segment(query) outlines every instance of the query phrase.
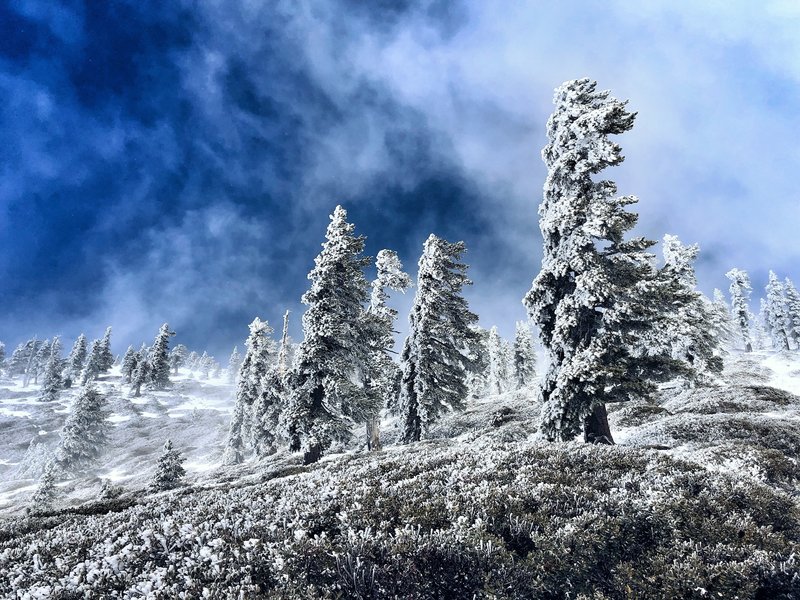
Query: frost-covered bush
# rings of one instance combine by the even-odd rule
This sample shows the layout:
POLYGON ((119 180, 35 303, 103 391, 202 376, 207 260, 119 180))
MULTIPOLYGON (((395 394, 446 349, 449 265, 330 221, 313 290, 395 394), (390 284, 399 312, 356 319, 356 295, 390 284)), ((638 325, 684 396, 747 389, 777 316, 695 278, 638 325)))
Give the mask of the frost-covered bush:
POLYGON ((609 406, 608 415, 609 423, 615 428, 622 428, 635 427, 655 421, 671 414, 668 410, 658 405, 645 401, 633 401, 631 402, 618 404, 609 406))
POLYGON ((789 496, 748 480, 714 472, 646 450, 537 443, 494 444, 479 440, 470 445, 431 441, 378 454, 351 455, 320 464, 306 472, 286 475, 232 489, 190 490, 144 498, 126 511, 87 515, 65 510, 52 518, 9 521, 0 524, 0 595, 37 590, 45 596, 189 598, 206 597, 335 598, 735 598, 793 598, 800 587, 796 557, 800 551, 800 513, 789 496))
POLYGON ((661 405, 671 413, 699 413, 704 414, 766 412, 777 411, 789 406, 795 406, 800 408, 800 398, 787 391, 767 386, 755 385, 729 386, 714 388, 705 388, 688 390, 669 399, 661 405))

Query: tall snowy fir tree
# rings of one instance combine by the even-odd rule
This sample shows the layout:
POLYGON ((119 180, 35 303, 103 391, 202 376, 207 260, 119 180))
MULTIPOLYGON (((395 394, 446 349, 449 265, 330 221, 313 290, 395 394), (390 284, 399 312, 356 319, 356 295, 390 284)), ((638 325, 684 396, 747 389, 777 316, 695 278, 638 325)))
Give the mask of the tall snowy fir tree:
POLYGON ((113 367, 115 358, 111 349, 111 339, 112 327, 108 326, 106 329, 103 337, 100 341, 99 358, 98 365, 99 369, 99 373, 105 373, 113 367))
POLYGON ((164 323, 160 328, 152 346, 149 358, 150 362, 150 382, 153 388, 158 390, 162 390, 169 386, 170 381, 169 377, 170 373, 169 338, 176 333, 171 331, 168 324, 164 323))
POLYGON ((431 234, 426 241, 420 258, 416 294, 409 318, 409 332, 402 351, 402 377, 399 404, 403 442, 419 441, 446 409, 463 410, 467 396, 467 372, 475 368, 475 362, 470 353, 480 336, 471 326, 477 322, 477 316, 469 310, 468 304, 462 293, 464 286, 472 284, 466 275, 467 266, 461 259, 466 247, 463 242, 450 243, 431 234))
POLYGON ((347 212, 338 205, 331 216, 322 252, 315 258, 315 266, 309 274, 312 287, 302 296, 302 302, 308 307, 302 318, 304 338, 298 349, 290 379, 288 405, 282 419, 293 451, 303 450, 305 463, 316 462, 332 442, 350 439, 355 423, 364 423, 374 410, 360 381, 370 354, 370 325, 366 315, 366 305, 369 298, 369 284, 363 272, 370 260, 362 255, 365 242, 363 236, 354 236, 354 225, 347 222, 347 212))
POLYGON ((200 358, 198 359, 198 363, 197 368, 200 373, 204 379, 209 379, 211 373, 214 367, 214 359, 210 356, 204 351, 200 358))
POLYGON ((58 494, 56 487, 59 471, 57 464, 51 460, 45 466, 36 490, 31 498, 30 505, 30 513, 37 514, 52 510, 54 502, 58 494))
MULTIPOLYGON (((273 330, 267 322, 256 317, 249 327, 249 335, 245 344, 245 355, 238 371, 235 404, 226 443, 224 462, 228 464, 238 464, 244 460, 247 449, 247 442, 251 437, 252 413, 262 391, 262 382, 268 371, 275 354, 275 342, 271 337, 273 330)), ((277 414, 275 414, 270 432, 273 436, 277 423, 277 414)), ((275 410, 279 413, 280 407, 269 407, 275 410)), ((264 418, 270 418, 263 414, 264 418)), ((264 443, 269 444, 271 440, 264 443)))
POLYGON ((672 279, 676 287, 675 294, 681 296, 682 300, 681 304, 667 314, 667 326, 660 330, 666 345, 671 348, 672 357, 687 362, 693 367, 687 374, 687 381, 691 384, 714 384, 723 367, 723 353, 717 331, 713 326, 714 316, 711 303, 696 288, 696 279, 694 263, 699 252, 699 245, 683 245, 675 235, 664 235, 662 247, 665 265, 662 274, 672 279))
POLYGON ((784 295, 784 288, 782 282, 778 280, 777 276, 773 271, 769 271, 769 279, 766 288, 766 322, 767 330, 771 339, 773 348, 777 350, 790 350, 789 342, 790 320, 784 295))
POLYGON ((188 348, 182 344, 178 344, 170 351, 169 358, 170 365, 173 370, 173 374, 177 375, 180 367, 186 365, 188 360, 189 354, 188 348))
POLYGON ((71 382, 77 382, 81 375, 86 361, 88 349, 86 337, 82 332, 74 343, 67 359, 67 366, 64 376, 71 382))
POLYGON ((45 367, 50 357, 50 350, 51 344, 50 340, 44 340, 36 353, 32 358, 28 371, 25 373, 28 380, 25 384, 26 387, 32 377, 34 384, 38 384, 39 378, 44 372, 45 367))
POLYGON ((171 440, 167 440, 163 448, 151 485, 152 489, 159 491, 172 489, 176 487, 180 484, 180 480, 185 474, 185 470, 182 464, 185 460, 180 452, 174 448, 171 440))
POLYGON ((752 339, 750 329, 750 325, 751 315, 749 307, 750 297, 752 290, 748 273, 742 270, 735 268, 729 271, 726 276, 731 282, 729 290, 731 297, 731 307, 732 313, 737 329, 738 334, 742 341, 745 352, 753 352, 752 339))
POLYGON ((235 346, 229 358, 227 371, 228 377, 228 381, 231 383, 235 383, 238 374, 243 360, 241 355, 238 350, 238 346, 235 346))
POLYGON ((283 317, 283 323, 282 334, 276 364, 279 376, 281 377, 285 377, 289 370, 289 344, 288 327, 290 310, 286 310, 283 317))
POLYGON ((488 380, 489 392, 492 394, 500 394, 507 391, 511 377, 510 378, 511 356, 506 341, 500 336, 497 326, 492 326, 489 331, 489 335, 487 347, 489 364, 488 373, 488 380))
POLYGON ((534 348, 533 335, 530 325, 525 321, 517 321, 516 323, 514 344, 513 349, 513 376, 516 389, 524 389, 529 387, 534 381, 536 374, 536 357, 534 348))
POLYGON ((787 277, 784 283, 784 290, 788 322, 788 333, 796 349, 800 349, 800 293, 795 287, 791 279, 787 277))
POLYGON ((376 278, 372 283, 372 289, 368 313, 372 328, 372 339, 370 343, 370 355, 364 375, 364 383, 371 412, 366 422, 367 447, 371 450, 380 450, 380 410, 391 403, 391 399, 398 376, 399 368, 390 355, 394 343, 395 323, 397 316, 397 311, 386 304, 389 297, 387 290, 404 293, 412 284, 410 276, 403 271, 403 266, 396 252, 384 248, 376 255, 376 278))
POLYGON ((106 420, 109 414, 106 408, 106 398, 90 383, 81 389, 80 393, 73 403, 71 410, 62 429, 60 442, 56 452, 56 460, 61 467, 68 469, 84 467, 101 454, 105 448, 108 438, 109 426, 106 420))
POLYGON ((655 382, 669 378, 682 365, 663 352, 648 352, 647 343, 674 300, 665 293, 653 264, 653 256, 646 251, 655 243, 642 238, 624 239, 639 217, 625 208, 638 200, 632 196, 617 196, 616 183, 606 180, 594 181, 592 176, 623 161, 620 147, 608 137, 631 129, 636 115, 606 91, 597 91, 595 82, 585 79, 568 81, 555 90, 555 109, 547 124, 548 143, 541 154, 548 170, 539 216, 544 245, 542 267, 524 301, 532 319, 538 326, 550 363, 542 384, 542 433, 551 440, 571 440, 583 429, 585 442, 613 443, 606 415, 606 404, 645 397, 655 392, 655 382))
POLYGON ((131 377, 131 391, 133 397, 141 397, 141 387, 151 380, 151 363, 149 359, 149 349, 143 344, 142 348, 137 352, 135 360, 135 365, 131 377))
POLYGON ((59 337, 55 337, 50 347, 50 355, 46 363, 44 370, 41 390, 39 399, 44 402, 53 402, 58 398, 58 394, 63 388, 64 383, 62 379, 63 362, 61 358, 62 347, 59 337))
POLYGON ((722 291, 718 289, 714 289, 714 298, 711 304, 711 319, 709 324, 715 335, 720 341, 722 345, 726 347, 730 346, 737 337, 736 330, 736 326, 733 320, 731 310, 722 291))

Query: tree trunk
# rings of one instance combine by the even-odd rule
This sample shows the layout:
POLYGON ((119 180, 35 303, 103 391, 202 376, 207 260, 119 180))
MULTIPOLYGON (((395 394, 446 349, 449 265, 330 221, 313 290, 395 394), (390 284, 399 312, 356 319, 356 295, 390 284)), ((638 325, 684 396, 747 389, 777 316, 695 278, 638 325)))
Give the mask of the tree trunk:
POLYGON ((597 404, 591 414, 587 416, 584 422, 584 441, 588 443, 613 445, 614 441, 610 429, 608 422, 605 404, 597 404))
POLYGON ((377 451, 381 450, 380 435, 380 419, 378 415, 376 415, 369 418, 366 423, 367 445, 368 450, 373 451, 377 451))
POLYGON ((322 455, 322 447, 319 443, 315 443, 304 453, 303 462, 304 465, 309 465, 318 461, 319 461, 322 455))

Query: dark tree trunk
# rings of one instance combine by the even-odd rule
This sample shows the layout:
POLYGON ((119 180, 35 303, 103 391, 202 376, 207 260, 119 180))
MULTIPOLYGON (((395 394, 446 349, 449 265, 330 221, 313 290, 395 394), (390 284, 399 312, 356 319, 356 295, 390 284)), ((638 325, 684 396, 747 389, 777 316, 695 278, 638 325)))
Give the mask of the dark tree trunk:
POLYGON ((322 455, 322 447, 319 443, 315 443, 304 453, 303 462, 304 465, 309 465, 318 461, 319 461, 322 455))
POLYGON ((366 423, 367 445, 369 451, 377 451, 381 450, 380 435, 380 417, 376 415, 369 418, 366 423))
POLYGON ((597 404, 591 414, 584 420, 584 441, 588 443, 613 445, 614 441, 609 427, 606 408, 604 404, 597 404))

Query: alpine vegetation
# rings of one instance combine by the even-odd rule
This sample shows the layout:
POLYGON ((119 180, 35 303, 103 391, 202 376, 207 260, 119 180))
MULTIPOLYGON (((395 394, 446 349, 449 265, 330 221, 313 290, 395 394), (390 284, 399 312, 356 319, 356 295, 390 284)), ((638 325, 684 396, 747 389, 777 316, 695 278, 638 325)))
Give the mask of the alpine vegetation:
POLYGON ((322 252, 315 258, 315 266, 308 276, 312 287, 302 296, 302 302, 308 307, 302 318, 304 338, 297 351, 290 379, 288 405, 284 413, 284 426, 288 434, 292 451, 303 450, 305 463, 316 462, 333 442, 349 439, 354 423, 364 423, 374 410, 361 382, 363 373, 369 360, 370 348, 365 342, 370 339, 371 324, 365 308, 369 297, 369 284, 363 271, 371 260, 363 255, 365 238, 353 235, 354 225, 347 222, 347 212, 338 205, 331 216, 322 252))
POLYGON ((86 337, 82 332, 74 343, 67 360, 67 364, 64 376, 70 383, 78 381, 83 370, 86 361, 88 349, 86 337))
POLYGON ((788 315, 788 329, 792 342, 796 349, 800 349, 800 293, 795 287, 791 279, 787 277, 784 283, 784 290, 786 303, 786 307, 788 315))
POLYGON ((149 358, 150 362, 150 371, 149 376, 151 385, 154 389, 163 390, 169 385, 170 381, 169 377, 170 373, 169 338, 176 333, 171 331, 168 324, 164 323, 160 328, 152 347, 149 358))
POLYGON ((164 445, 163 450, 158 462, 151 486, 155 490, 160 491, 172 489, 176 487, 180 484, 180 480, 185 474, 185 470, 182 464, 184 460, 180 451, 174 449, 171 440, 167 440, 164 445))
POLYGON ((63 387, 64 383, 62 378, 63 362, 61 356, 61 345, 60 338, 55 336, 50 347, 50 355, 45 365, 40 396, 40 400, 44 402, 52 402, 56 400, 60 391, 63 387))
MULTIPOLYGON (((262 395, 264 380, 275 354, 275 344, 271 337, 273 330, 267 322, 256 317, 249 327, 249 335, 246 342, 246 351, 237 376, 235 405, 225 449, 225 464, 237 464, 245 459, 246 443, 249 438, 254 407, 262 395)), ((270 407, 270 414, 274 414, 269 432, 274 434, 280 407, 270 407)), ((267 412, 266 408, 262 407, 262 411, 267 412)), ((265 413, 261 417, 268 418, 265 413)))
POLYGON ((94 340, 91 345, 89 356, 81 375, 80 384, 85 385, 90 382, 96 380, 99 375, 106 370, 105 366, 107 359, 105 355, 105 351, 102 340, 94 340))
POLYGON ((788 312, 784 295, 784 287, 782 283, 774 272, 770 270, 769 279, 766 287, 765 324, 768 332, 771 339, 773 348, 777 350, 789 350, 789 333, 791 330, 791 321, 788 312))
POLYGON ((751 314, 749 308, 750 297, 752 290, 748 273, 742 270, 735 268, 729 271, 726 276, 731 282, 729 290, 731 297, 731 308, 734 320, 745 352, 752 352, 753 348, 750 328, 751 314))
POLYGON ((445 410, 463 410, 467 394, 466 379, 468 371, 475 367, 475 362, 470 355, 470 348, 480 336, 471 326, 477 322, 477 316, 469 310, 468 304, 462 293, 463 287, 472 283, 466 276, 467 265, 460 260, 466 248, 463 242, 451 243, 432 234, 424 244, 419 264, 416 293, 409 318, 409 332, 402 351, 402 374, 399 410, 402 426, 402 439, 406 442, 419 441, 445 410))
POLYGON ((373 332, 370 353, 364 375, 365 381, 364 385, 368 397, 367 404, 371 412, 366 422, 367 447, 371 450, 380 450, 380 410, 387 406, 396 404, 393 399, 397 392, 396 387, 400 370, 390 354, 394 345, 394 327, 398 312, 386 304, 389 297, 388 290, 404 293, 412 284, 411 278, 403 270, 403 266, 395 251, 384 249, 377 254, 376 261, 377 278, 372 282, 372 290, 368 314, 372 321, 373 332))
POLYGON ((238 347, 234 347, 234 348, 229 358, 227 373, 228 381, 231 383, 235 383, 238 374, 243 360, 241 355, 238 350, 238 347))
POLYGON ((138 357, 137 353, 131 344, 127 349, 122 361, 121 372, 124 382, 131 383, 134 371, 137 365, 138 357))
POLYGON ((543 265, 524 301, 532 319, 537 323, 550 363, 542 385, 543 409, 541 431, 550 440, 571 440, 582 430, 586 442, 614 443, 606 416, 606 404, 650 396, 655 390, 654 382, 669 379, 680 365, 665 350, 649 351, 659 323, 675 306, 647 251, 655 242, 641 238, 626 240, 624 236, 636 224, 638 216, 625 208, 639 200, 632 196, 616 196, 617 186, 610 180, 593 181, 592 176, 623 161, 620 147, 608 137, 631 129, 636 115, 606 91, 597 91, 596 82, 580 78, 557 87, 554 99, 555 109, 547 123, 548 143, 541 153, 548 170, 539 216, 544 245, 543 265))

